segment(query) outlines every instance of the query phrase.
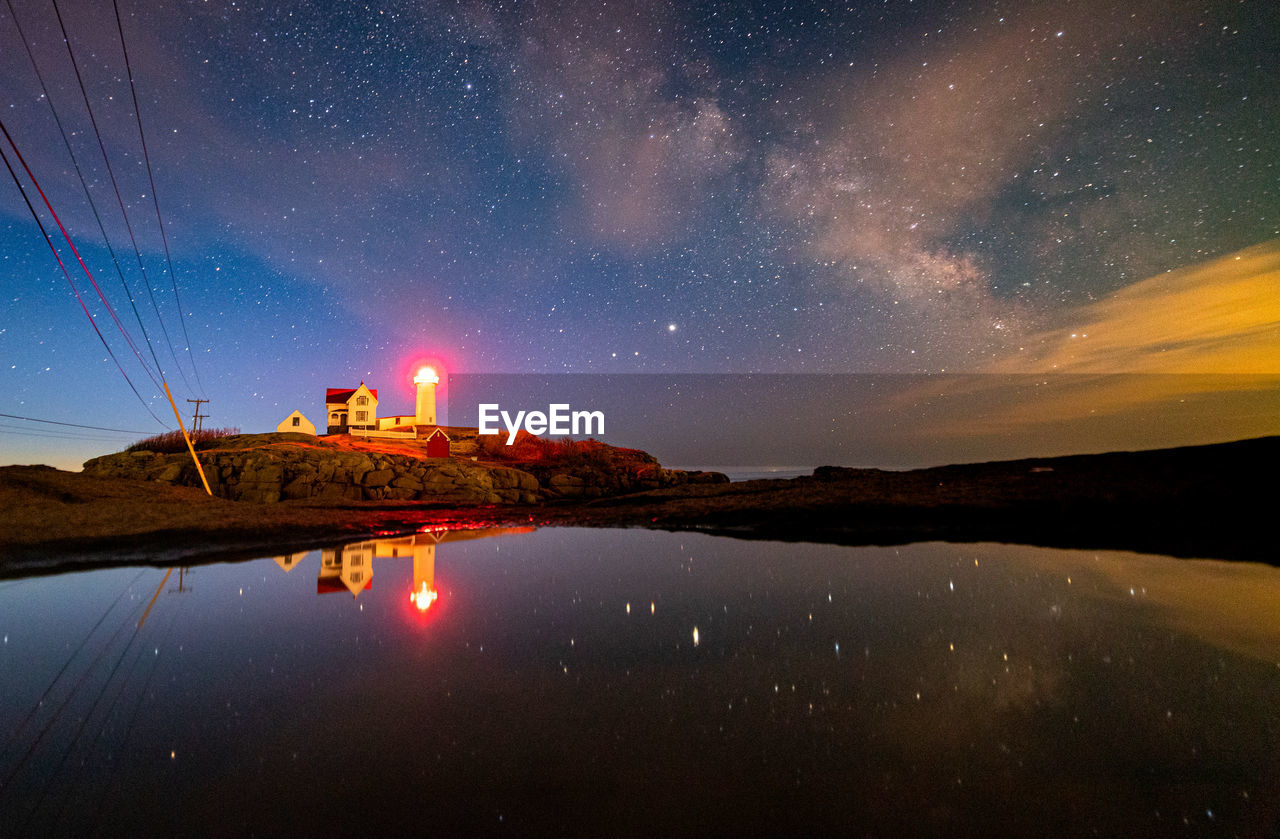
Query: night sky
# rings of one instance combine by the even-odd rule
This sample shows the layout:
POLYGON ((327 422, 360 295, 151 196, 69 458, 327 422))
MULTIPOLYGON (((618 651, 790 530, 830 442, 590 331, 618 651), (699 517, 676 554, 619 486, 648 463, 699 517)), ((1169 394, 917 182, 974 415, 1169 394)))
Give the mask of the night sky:
MULTIPOLYGON (((265 432, 296 407, 319 421, 323 388, 366 381, 382 390, 381 414, 412 411, 411 374, 419 360, 432 360, 447 372, 894 373, 1070 370, 1280 374, 1280 7, 1273 2, 940 2, 298 3, 119 1, 184 321, 174 300, 111 3, 60 0, 61 10, 157 303, 149 300, 50 1, 11 2, 57 108, 157 355, 185 415, 187 398, 210 397, 208 424, 265 432)), ((129 389, 87 321, 6 171, 0 189, 0 413, 152 433, 165 429, 129 389)), ((8 8, 0 8, 0 116, 135 342, 152 359, 8 8)), ((67 467, 140 437, 0 419, 0 462, 45 462, 67 467)), ((104 335, 155 416, 173 426, 172 414, 63 245, 59 245, 104 335)), ((7 144, 3 146, 51 233, 57 233, 7 144)))

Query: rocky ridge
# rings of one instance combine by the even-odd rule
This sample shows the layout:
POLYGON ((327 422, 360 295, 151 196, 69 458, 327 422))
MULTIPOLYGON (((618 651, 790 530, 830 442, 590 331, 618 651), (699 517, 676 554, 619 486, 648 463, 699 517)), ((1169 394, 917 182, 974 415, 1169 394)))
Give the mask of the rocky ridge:
MULTIPOLYGON (((401 500, 458 504, 532 504, 560 498, 597 498, 688 483, 728 480, 714 473, 692 473, 663 469, 652 456, 631 450, 607 449, 619 456, 597 458, 593 462, 503 465, 464 457, 428 458, 422 445, 401 442, 389 447, 345 438, 319 438, 293 433, 237 435, 216 440, 197 451, 213 494, 229 500, 268 503, 290 500, 351 501, 401 500)), ((85 475, 148 481, 199 487, 200 479, 188 453, 134 451, 98 457, 84 463, 85 475)))

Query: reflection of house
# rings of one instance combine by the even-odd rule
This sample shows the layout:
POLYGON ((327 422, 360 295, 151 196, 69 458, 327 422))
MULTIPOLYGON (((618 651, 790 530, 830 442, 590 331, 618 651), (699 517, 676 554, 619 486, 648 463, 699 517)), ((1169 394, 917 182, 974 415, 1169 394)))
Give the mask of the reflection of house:
MULTIPOLYGON (((434 573, 436 546, 445 541, 460 541, 534 531, 532 527, 429 531, 396 538, 370 540, 322 550, 320 571, 317 580, 317 594, 349 592, 356 598, 362 591, 372 589, 373 559, 411 558, 413 563, 413 587, 410 593, 410 600, 418 610, 425 611, 438 599, 438 593, 434 585, 434 573)), ((302 552, 272 558, 284 571, 289 572, 311 552, 302 552)))
POLYGON ((316 432, 315 426, 304 416, 299 411, 295 410, 280 423, 277 427, 277 432, 297 432, 315 436, 316 432))
POLYGON ((348 545, 335 549, 321 550, 321 568, 317 583, 317 594, 348 591, 356 598, 361 591, 372 588, 373 567, 372 562, 374 554, 372 542, 365 542, 348 545))
POLYGON ((299 562, 309 554, 309 552, 300 552, 287 555, 273 557, 273 561, 287 573, 293 569, 299 562))

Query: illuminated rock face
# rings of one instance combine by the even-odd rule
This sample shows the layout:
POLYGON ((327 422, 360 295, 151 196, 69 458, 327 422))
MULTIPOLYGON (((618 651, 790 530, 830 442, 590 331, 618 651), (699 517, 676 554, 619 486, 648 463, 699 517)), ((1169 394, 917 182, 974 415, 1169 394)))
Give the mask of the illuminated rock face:
MULTIPOLYGON (((434 460, 387 452, 348 451, 312 445, 300 446, 290 440, 278 440, 271 444, 232 450, 201 451, 200 456, 215 495, 232 500, 270 503, 292 499, 373 500, 385 499, 435 501, 463 504, 507 504, 540 502, 543 494, 535 477, 519 469, 458 459, 434 460)), ((178 455, 141 452, 105 456, 86 463, 86 472, 94 475, 184 484, 196 477, 188 455, 184 464, 178 455)), ((287 435, 298 440, 312 439, 296 435, 287 435)))
MULTIPOLYGON (((220 439, 216 446, 200 447, 199 456, 214 495, 232 500, 268 503, 294 499, 343 500, 405 500, 471 504, 529 504, 549 499, 604 497, 686 483, 726 482, 724 475, 663 469, 653 457, 637 450, 615 449, 600 444, 600 455, 595 463, 476 462, 465 455, 468 436, 475 441, 474 429, 454 429, 453 442, 438 428, 442 445, 464 449, 450 457, 447 450, 432 452, 432 440, 399 441, 385 450, 293 433, 236 436, 220 439)), ((199 486, 199 478, 187 452, 169 454, 141 451, 102 456, 84 463, 86 475, 199 486)))

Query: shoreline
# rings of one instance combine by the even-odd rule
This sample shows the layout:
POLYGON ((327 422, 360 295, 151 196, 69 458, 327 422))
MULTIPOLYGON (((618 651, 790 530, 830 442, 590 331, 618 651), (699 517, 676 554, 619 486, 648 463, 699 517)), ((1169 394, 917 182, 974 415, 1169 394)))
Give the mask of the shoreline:
POLYGON ((175 565, 243 559, 437 527, 456 529, 509 525, 649 528, 745 538, 858 545, 892 545, 919 541, 996 542, 1088 549, 1116 549, 1185 557, 1278 563, 1268 526, 1270 504, 1247 491, 1280 462, 1280 436, 1208 446, 968 464, 904 471, 821 467, 807 477, 676 486, 591 500, 563 500, 530 505, 472 506, 415 501, 288 501, 270 504, 211 499, 198 489, 143 481, 101 478, 38 466, 0 467, 0 578, 120 565, 175 565))

